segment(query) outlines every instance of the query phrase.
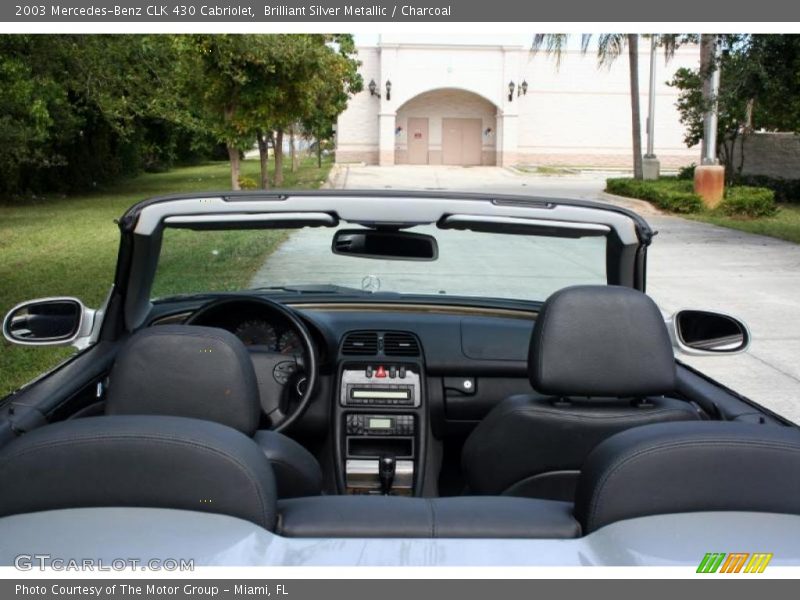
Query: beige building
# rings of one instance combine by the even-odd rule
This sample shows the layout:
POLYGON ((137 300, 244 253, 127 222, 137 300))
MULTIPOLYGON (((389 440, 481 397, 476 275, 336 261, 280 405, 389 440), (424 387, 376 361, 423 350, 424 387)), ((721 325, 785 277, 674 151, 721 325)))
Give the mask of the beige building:
MULTIPOLYGON (((383 165, 404 164, 497 165, 507 166, 518 164, 609 167, 630 166, 631 128, 628 57, 624 55, 610 67, 598 67, 594 54, 583 55, 579 50, 568 50, 557 69, 554 59, 543 53, 532 55, 527 44, 475 43, 434 43, 384 35, 378 44, 358 47, 365 90, 352 98, 337 124, 337 163, 358 162, 383 165)), ((683 141, 684 130, 675 107, 677 92, 665 84, 679 67, 698 67, 700 50, 695 46, 682 47, 666 65, 662 54, 657 59, 655 151, 663 166, 675 167, 698 161, 698 149, 687 149, 683 141)), ((639 61, 643 140, 646 130, 649 71, 649 44, 643 39, 639 61)))

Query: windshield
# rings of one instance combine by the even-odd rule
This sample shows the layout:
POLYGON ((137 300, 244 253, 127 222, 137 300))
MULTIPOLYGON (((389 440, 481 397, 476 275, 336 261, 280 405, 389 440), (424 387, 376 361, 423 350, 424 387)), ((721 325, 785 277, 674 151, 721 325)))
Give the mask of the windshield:
MULTIPOLYGON (((564 238, 438 229, 434 226, 415 226, 405 231, 434 235, 438 244, 438 259, 430 261, 388 260, 339 255, 330 250, 335 228, 308 228, 293 230, 202 231, 166 229, 152 293, 154 298, 180 294, 243 290, 255 288, 285 288, 289 291, 363 293, 385 293, 542 301, 555 291, 572 284, 606 284, 606 237, 564 238)), ((342 225, 341 229, 352 229, 353 225, 342 225)))

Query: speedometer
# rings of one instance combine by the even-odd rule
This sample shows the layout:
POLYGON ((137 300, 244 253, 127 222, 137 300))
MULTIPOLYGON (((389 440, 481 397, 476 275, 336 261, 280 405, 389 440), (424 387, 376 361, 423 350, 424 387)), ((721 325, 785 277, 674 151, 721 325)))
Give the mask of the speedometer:
POLYGON ((301 353, 303 348, 299 336, 292 330, 286 330, 280 337, 278 344, 278 348, 279 352, 289 355, 301 353))
POLYGON ((277 334, 273 326, 264 321, 258 320, 247 320, 239 324, 233 333, 247 346, 264 346, 268 348, 272 351, 276 350, 278 343, 277 334))

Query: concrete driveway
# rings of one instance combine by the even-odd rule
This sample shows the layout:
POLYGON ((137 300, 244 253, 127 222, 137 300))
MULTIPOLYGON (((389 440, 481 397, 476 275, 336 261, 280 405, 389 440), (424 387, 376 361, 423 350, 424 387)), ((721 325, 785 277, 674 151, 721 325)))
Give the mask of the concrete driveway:
MULTIPOLYGON (((489 167, 435 167, 397 166, 388 168, 349 166, 335 169, 331 182, 333 187, 344 189, 413 189, 483 191, 599 200, 619 204, 640 212, 659 233, 649 251, 648 292, 666 313, 689 307, 724 311, 740 317, 750 325, 753 341, 750 351, 744 355, 721 357, 679 357, 685 362, 696 367, 722 383, 795 422, 800 422, 800 245, 660 214, 648 204, 609 196, 602 192, 608 172, 543 176, 489 167)), ((314 245, 313 232, 294 234, 274 257, 278 259, 314 245)), ((268 261, 256 279, 262 286, 274 281, 276 261, 268 261)), ((329 253, 329 233, 325 238, 326 248, 318 250, 329 253)))

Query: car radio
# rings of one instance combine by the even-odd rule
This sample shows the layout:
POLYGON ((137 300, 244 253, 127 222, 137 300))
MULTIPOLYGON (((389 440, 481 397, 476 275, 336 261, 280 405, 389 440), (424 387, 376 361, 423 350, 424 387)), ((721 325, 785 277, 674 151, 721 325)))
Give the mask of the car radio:
POLYGON ((420 406, 420 375, 407 366, 391 365, 369 365, 361 369, 345 369, 341 376, 340 402, 342 406, 355 407, 386 407, 411 408, 420 406))
POLYGON ((414 419, 413 415, 370 414, 352 413, 347 415, 346 420, 346 432, 348 435, 381 436, 395 436, 412 435, 414 432, 414 419))

